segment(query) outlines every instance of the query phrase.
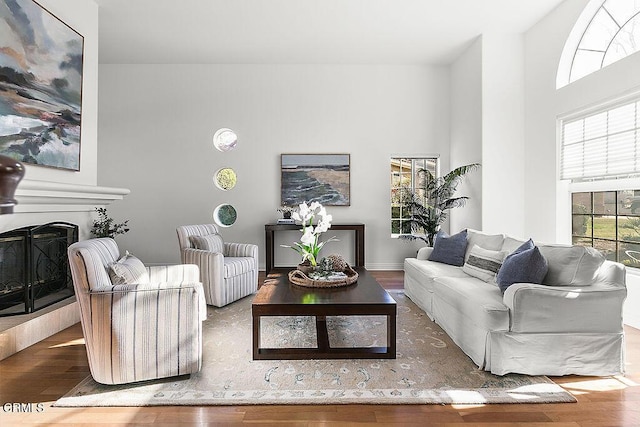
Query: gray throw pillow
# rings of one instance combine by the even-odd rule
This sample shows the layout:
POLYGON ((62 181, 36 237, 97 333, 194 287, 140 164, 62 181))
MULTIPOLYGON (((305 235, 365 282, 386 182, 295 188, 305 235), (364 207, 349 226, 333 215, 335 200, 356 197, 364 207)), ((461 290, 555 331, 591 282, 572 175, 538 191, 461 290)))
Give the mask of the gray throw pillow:
POLYGON ((224 242, 220 234, 211 234, 204 236, 190 236, 190 242, 194 245, 196 249, 220 253, 224 253, 224 242))
POLYGON ((463 266, 465 261, 465 255, 467 244, 467 231, 465 230, 449 237, 445 231, 439 231, 436 235, 433 250, 428 260, 443 263, 455 266, 463 266))
POLYGON ((500 289, 503 294, 509 286, 515 283, 528 283, 541 284, 548 270, 548 265, 547 261, 535 245, 531 239, 530 239, 506 257, 497 275, 497 282, 500 289))
POLYGON ((148 284, 150 279, 146 268, 142 262, 136 257, 132 255, 127 251, 124 257, 108 265, 108 273, 113 285, 144 284, 148 284))

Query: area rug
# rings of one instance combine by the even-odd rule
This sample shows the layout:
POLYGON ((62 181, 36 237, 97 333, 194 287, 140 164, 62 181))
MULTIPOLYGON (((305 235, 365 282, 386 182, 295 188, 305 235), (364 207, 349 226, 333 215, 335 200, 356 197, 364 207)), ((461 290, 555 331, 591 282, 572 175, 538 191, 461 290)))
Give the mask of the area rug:
MULTIPOLYGON (((297 404, 466 404, 575 402, 574 397, 546 377, 518 375, 495 376, 479 369, 424 312, 401 292, 389 292, 397 302, 397 359, 323 360, 296 360, 252 361, 251 296, 222 308, 209 308, 209 317, 203 326, 204 341, 203 368, 199 373, 181 377, 116 386, 100 385, 89 376, 54 404, 60 407, 112 406, 297 404)), ((331 346, 386 346, 386 319, 381 316, 327 317, 331 346)), ((263 347, 297 346, 302 347, 315 346, 315 319, 311 317, 275 317, 262 319, 263 347)))

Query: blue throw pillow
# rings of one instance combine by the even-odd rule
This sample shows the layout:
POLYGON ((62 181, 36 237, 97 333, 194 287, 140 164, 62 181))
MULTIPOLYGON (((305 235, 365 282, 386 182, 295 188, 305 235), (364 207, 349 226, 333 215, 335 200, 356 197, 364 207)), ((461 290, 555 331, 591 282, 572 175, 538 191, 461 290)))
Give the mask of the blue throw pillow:
POLYGON ((465 230, 449 237, 445 231, 439 231, 436 235, 433 250, 428 260, 443 263, 456 266, 463 266, 467 243, 467 231, 465 230))
POLYGON ((529 240, 525 242, 512 252, 510 255, 514 255, 522 252, 526 250, 532 249, 536 246, 535 245, 532 239, 529 239, 529 240))
POLYGON ((548 270, 548 265, 547 261, 534 244, 532 240, 530 239, 522 245, 511 254, 506 257, 497 275, 497 282, 500 289, 503 294, 509 286, 515 283, 530 283, 541 284, 548 270))

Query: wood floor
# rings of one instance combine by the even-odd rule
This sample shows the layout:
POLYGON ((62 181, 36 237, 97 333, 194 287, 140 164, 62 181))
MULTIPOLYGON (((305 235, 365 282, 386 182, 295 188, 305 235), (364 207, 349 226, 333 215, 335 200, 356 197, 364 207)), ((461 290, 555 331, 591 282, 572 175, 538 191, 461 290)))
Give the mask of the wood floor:
MULTIPOLYGON (((623 377, 571 377, 553 378, 556 382, 575 395, 579 403, 571 404, 437 405, 357 405, 289 406, 170 407, 74 408, 55 408, 50 405, 89 374, 81 328, 78 324, 0 362, 0 426, 36 424, 48 425, 150 425, 158 426, 247 424, 265 426, 298 426, 347 425, 486 426, 640 426, 640 331, 627 328, 627 374, 623 377)), ((378 281, 388 289, 402 289, 402 272, 373 272, 378 281)))

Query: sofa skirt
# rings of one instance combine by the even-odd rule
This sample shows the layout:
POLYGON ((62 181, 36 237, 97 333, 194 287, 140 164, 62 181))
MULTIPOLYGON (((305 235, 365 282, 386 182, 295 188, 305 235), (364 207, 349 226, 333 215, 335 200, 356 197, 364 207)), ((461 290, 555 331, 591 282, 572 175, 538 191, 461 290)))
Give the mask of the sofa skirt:
POLYGON ((500 331, 490 332, 487 361, 485 369, 497 375, 504 375, 508 373, 518 373, 532 375, 548 375, 553 376, 574 375, 602 376, 624 374, 624 332, 616 333, 518 333, 500 331))
POLYGON ((433 290, 428 288, 418 280, 409 274, 405 273, 404 280, 404 294, 408 297, 419 307, 423 310, 432 321, 434 320, 432 306, 433 290))
POLYGON ((433 300, 433 312, 436 322, 447 334, 471 359, 480 369, 488 370, 487 350, 490 345, 490 331, 475 322, 469 317, 446 302, 436 297, 433 300))
POLYGON ((511 373, 558 376, 569 375, 603 376, 623 374, 625 360, 624 335, 622 331, 618 333, 514 333, 506 330, 500 331, 490 331, 476 323, 466 315, 422 287, 416 287, 413 291, 405 292, 424 311, 426 303, 432 310, 429 317, 433 319, 470 358, 479 368, 497 375, 505 375, 511 373))

